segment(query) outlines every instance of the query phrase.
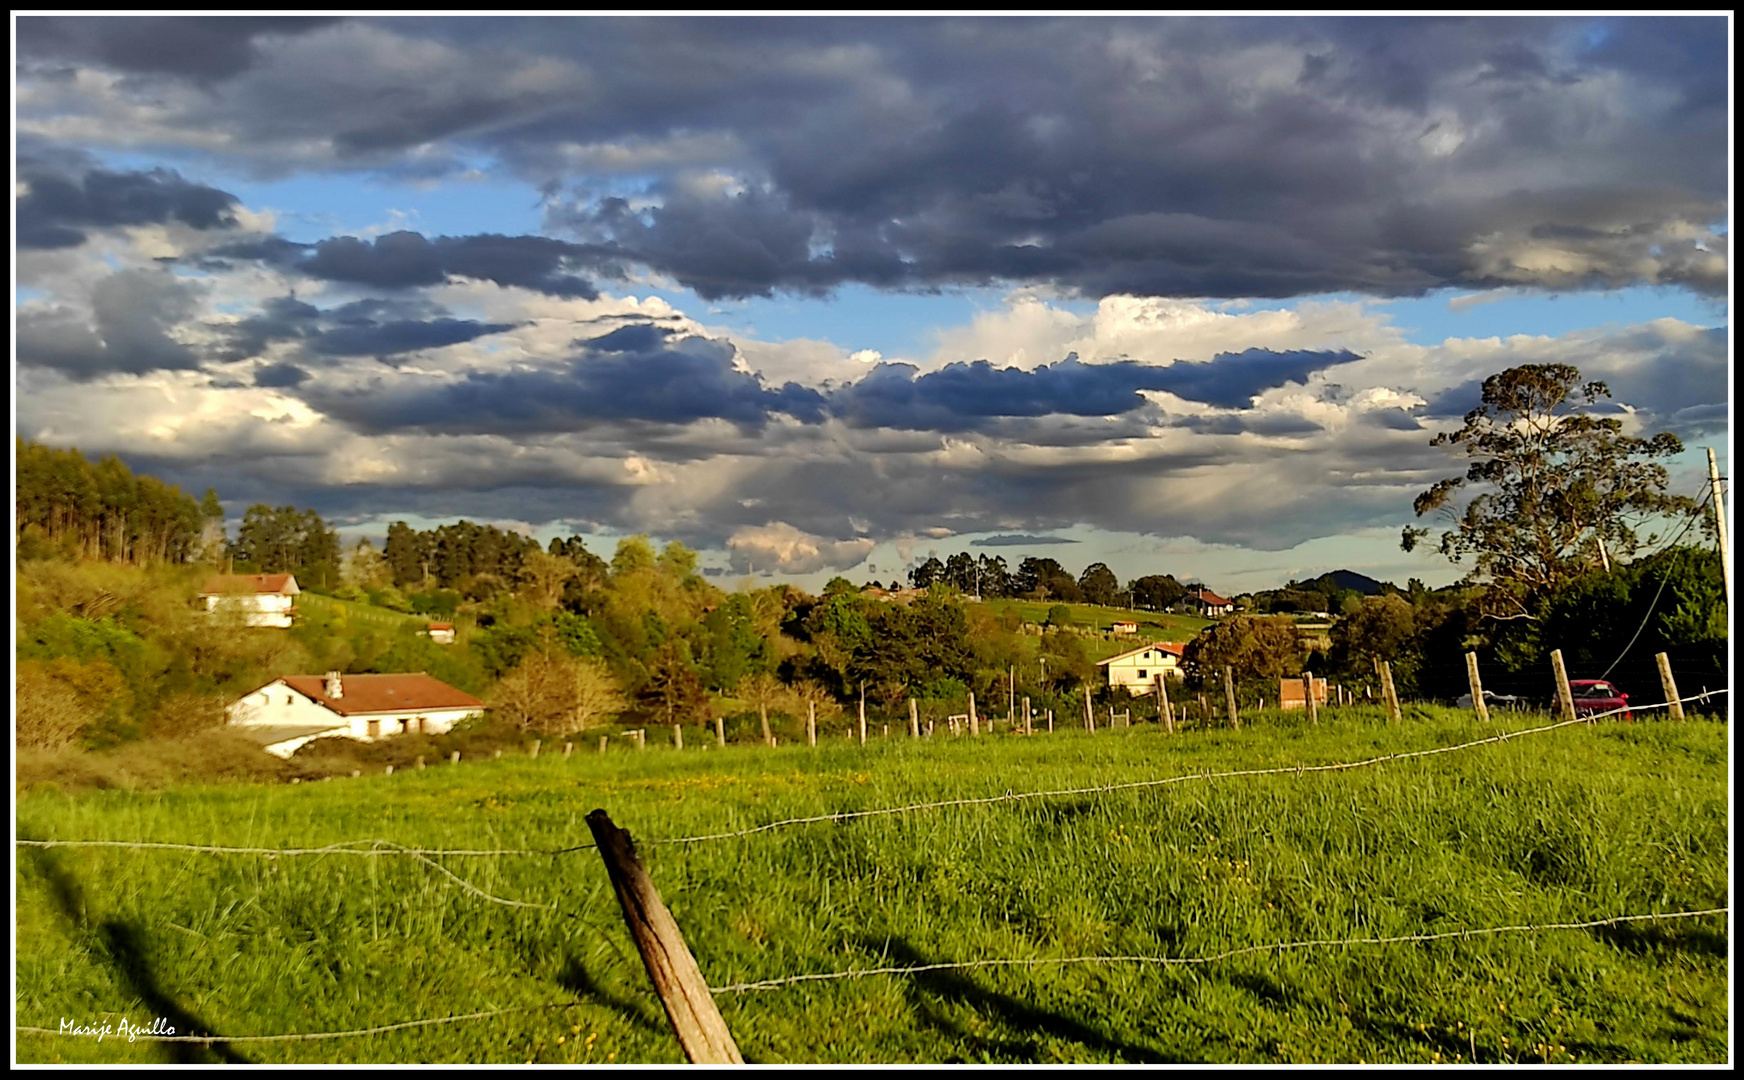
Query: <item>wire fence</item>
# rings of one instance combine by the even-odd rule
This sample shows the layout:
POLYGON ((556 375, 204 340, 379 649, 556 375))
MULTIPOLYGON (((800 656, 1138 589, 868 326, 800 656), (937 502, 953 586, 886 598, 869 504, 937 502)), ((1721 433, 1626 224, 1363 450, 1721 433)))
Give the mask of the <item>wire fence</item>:
MULTIPOLYGON (((1639 922, 1690 919, 1729 915, 1729 906, 1693 910, 1619 915, 1583 921, 1476 927, 1430 933, 1339 939, 1315 939, 1250 945, 1197 956, 1105 955, 981 959, 815 972, 709 987, 714 996, 761 993, 803 984, 889 976, 908 976, 939 971, 1105 964, 1181 967, 1213 964, 1252 955, 1315 949, 1338 949, 1470 939, 1507 934, 1544 933, 1585 930, 1639 922)), ((1129 791, 1197 781, 1318 774, 1348 771, 1466 751, 1594 722, 1627 712, 1666 709, 1672 702, 1659 702, 1518 730, 1454 744, 1347 761, 1187 774, 1095 786, 1020 792, 917 803, 778 820, 739 830, 645 841, 652 845, 687 845, 742 838, 792 827, 961 807, 1129 791)), ((484 901, 511 907, 555 910, 555 906, 500 897, 484 891, 435 860, 444 857, 552 857, 594 849, 591 843, 552 848, 490 848, 425 849, 382 839, 355 840, 314 847, 276 848, 144 841, 21 839, 14 845, 31 848, 85 848, 184 852, 207 855, 407 857, 434 868, 466 893, 484 901)), ((508 1015, 583 1007, 584 1001, 566 1001, 415 1019, 348 1030, 252 1035, 168 1035, 129 1029, 120 1035, 88 1025, 70 1030, 15 1024, 18 1034, 129 1039, 153 1042, 213 1044, 301 1042, 369 1037, 448 1024, 487 1020, 508 1015)), ((1723 689, 1679 696, 1682 703, 1703 701, 1727 692, 1723 689)))
MULTIPOLYGON (((1248 946, 1200 956, 1096 955, 1064 957, 996 958, 917 965, 901 965, 804 974, 710 987, 713 996, 766 992, 801 984, 885 976, 905 976, 950 970, 1107 964, 1124 964, 1166 967, 1208 965, 1251 955, 1313 949, 1336 949, 1468 939, 1506 934, 1586 930, 1646 921, 1663 921, 1729 915, 1729 906, 1696 910, 1631 914, 1584 921, 1467 928, 1436 933, 1341 939, 1315 939, 1248 946)), ((119 1036, 153 1042, 210 1044, 292 1042, 376 1036, 400 1031, 533 1012, 583 1007, 586 1003, 573 1000, 398 1022, 351 1030, 253 1035, 161 1035, 145 1032, 119 1036)), ((97 1032, 86 1030, 75 1032, 16 1024, 17 1033, 97 1038, 97 1032)))

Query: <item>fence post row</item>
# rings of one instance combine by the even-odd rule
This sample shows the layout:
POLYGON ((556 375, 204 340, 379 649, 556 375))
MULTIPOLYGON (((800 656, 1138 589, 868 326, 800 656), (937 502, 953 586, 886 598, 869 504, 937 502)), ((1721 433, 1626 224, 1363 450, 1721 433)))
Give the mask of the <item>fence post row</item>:
POLYGON ((1660 651, 1655 657, 1665 698, 1669 705, 1669 716, 1675 720, 1684 720, 1684 711, 1671 669, 1668 654, 1660 651))
POLYGON ((1474 711, 1481 723, 1489 723, 1489 717, 1486 700, 1484 701, 1476 651, 1466 653, 1466 662, 1468 678, 1474 711))
POLYGON ((1564 721, 1575 719, 1574 705, 1561 650, 1557 648, 1550 653, 1558 698, 1558 711, 1564 721))
POLYGON ((595 809, 586 818, 621 907, 628 928, 674 1032, 689 1062, 696 1064, 744 1064, 743 1059, 690 950, 637 855, 629 833, 615 826, 604 809, 595 809))

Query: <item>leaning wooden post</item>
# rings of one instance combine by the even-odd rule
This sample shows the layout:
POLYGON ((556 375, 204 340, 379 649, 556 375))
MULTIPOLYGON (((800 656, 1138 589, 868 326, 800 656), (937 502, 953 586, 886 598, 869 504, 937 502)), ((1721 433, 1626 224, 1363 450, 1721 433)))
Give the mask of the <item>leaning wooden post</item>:
POLYGON ((674 738, 673 745, 676 750, 683 750, 682 725, 674 724, 673 729, 674 738))
POLYGON ((1389 722, 1396 723, 1401 721, 1402 714, 1391 673, 1390 662, 1386 661, 1380 661, 1380 670, 1384 700, 1387 710, 1389 722))
POLYGON ((589 813, 587 821, 621 907, 628 928, 671 1025, 690 1064, 744 1064, 743 1059, 686 942, 637 855, 630 833, 617 827, 602 808, 589 813))
POLYGON ((915 699, 909 697, 908 702, 911 738, 920 738, 920 731, 918 717, 918 707, 915 699))
POLYGON ((1660 651, 1656 656, 1658 670, 1670 717, 1675 720, 1684 720, 1683 708, 1670 665, 1668 654, 1660 651))
POLYGON ((759 711, 762 737, 765 745, 772 747, 774 742, 767 715, 767 701, 759 701, 759 711))
POLYGON ((1558 712, 1564 720, 1575 720, 1575 714, 1572 696, 1562 655, 1560 649, 1552 650, 1550 654, 1558 697, 1558 712))
POLYGON ((807 736, 808 746, 815 747, 817 742, 816 730, 815 707, 815 701, 808 701, 807 736))
POLYGON ((865 709, 864 681, 860 685, 860 692, 858 710, 858 734, 860 746, 864 746, 867 741, 867 731, 865 709))
MULTIPOLYGON (((1312 672, 1305 672, 1303 676, 1306 708, 1311 725, 1318 725, 1318 710, 1315 689, 1315 680, 1312 672)), ((1280 709, 1282 706, 1282 700, 1280 695, 1280 709)))
POLYGON ((1474 710, 1480 722, 1488 723, 1490 719, 1486 702, 1483 694, 1476 651, 1468 651, 1465 657, 1469 684, 1474 710))
POLYGON ((1232 666, 1226 665, 1224 671, 1225 679, 1226 703, 1230 725, 1234 729, 1239 730, 1240 727, 1232 666))
POLYGON ((724 748, 726 744, 724 733, 724 718, 718 715, 714 717, 715 730, 717 741, 718 748, 724 748))
POLYGON ((979 736, 980 732, 979 722, 973 692, 968 692, 967 697, 967 708, 970 730, 972 735, 979 736))

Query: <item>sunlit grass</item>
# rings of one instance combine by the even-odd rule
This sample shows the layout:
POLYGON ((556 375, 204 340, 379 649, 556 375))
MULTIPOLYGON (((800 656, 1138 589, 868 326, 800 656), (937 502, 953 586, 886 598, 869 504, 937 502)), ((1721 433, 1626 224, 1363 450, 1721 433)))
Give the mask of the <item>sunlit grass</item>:
MULTIPOLYGON (((1495 732, 1455 712, 1430 709, 1389 728, 1371 710, 1244 717, 1244 730, 1163 734, 1153 726, 1035 737, 827 739, 819 746, 594 752, 498 760, 310 784, 24 794, 18 805, 19 835, 302 847, 371 837, 424 847, 560 847, 589 841, 584 815, 600 806, 637 837, 656 881, 712 985, 863 967, 1098 954, 1201 956, 1254 944, 1406 934, 1726 905, 1726 729, 1710 721, 1582 726, 1455 753, 1345 772, 1221 780, 858 819, 681 847, 655 841, 857 809, 1256 767, 1325 763, 1465 741, 1495 732)), ((254 1062, 668 1062, 680 1059, 595 854, 446 859, 449 868, 489 894, 554 906, 550 912, 488 904, 409 858, 278 858, 81 849, 18 852, 17 1022, 45 1027, 125 1016, 139 1024, 171 1005, 225 1035, 316 1031, 567 1000, 575 1006, 361 1039, 229 1047, 254 1062)), ((1727 1050, 1726 934, 1720 918, 1429 943, 1255 954, 1194 968, 1081 965, 876 976, 721 997, 721 1010, 749 1061, 1330 1061, 1723 1061, 1727 1050)), ((179 1048, 19 1035, 23 1061, 168 1061, 179 1048)))

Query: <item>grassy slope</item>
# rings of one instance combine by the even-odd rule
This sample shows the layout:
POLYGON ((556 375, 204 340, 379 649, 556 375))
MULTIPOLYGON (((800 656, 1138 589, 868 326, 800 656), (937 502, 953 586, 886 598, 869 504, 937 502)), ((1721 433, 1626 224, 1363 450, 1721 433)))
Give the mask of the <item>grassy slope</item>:
POLYGON ((360 622, 392 628, 408 622, 422 625, 430 621, 426 616, 400 612, 357 601, 351 601, 305 591, 297 597, 297 606, 314 611, 336 611, 343 614, 347 621, 360 622))
MULTIPOLYGON (((521 758, 328 783, 21 796, 19 835, 303 846, 374 837, 427 846, 561 846, 586 841, 585 813, 600 805, 642 840, 652 874, 714 985, 800 973, 981 958, 1129 954, 1198 956, 1259 943, 1414 933, 1726 904, 1726 729, 1709 721, 1580 727, 1463 752, 1348 772, 1192 782, 1156 789, 917 812, 681 847, 646 841, 848 809, 1265 765, 1326 762, 1451 743, 1487 733, 1467 718, 1437 710, 1390 729, 1351 709, 1311 730, 1279 714, 1252 716, 1242 732, 1113 732, 823 746, 521 758)), ((231 1047, 252 1061, 678 1061, 595 854, 448 859, 454 871, 493 894, 557 905, 551 913, 486 904, 411 859, 216 857, 173 852, 20 849, 16 916, 18 1023, 44 1026, 122 1012, 138 1022, 176 1006, 226 1034, 330 1030, 508 1006, 580 1000, 576 1007, 366 1038, 231 1047)), ((750 1061, 1386 1061, 1479 1060, 1724 1061, 1727 1025, 1724 923, 1712 918, 1617 929, 1251 955, 1192 968, 1074 965, 866 977, 722 998, 722 1011, 750 1061)), ((174 1048, 19 1035, 18 1060, 162 1061, 174 1048)))

